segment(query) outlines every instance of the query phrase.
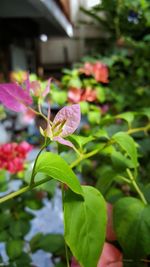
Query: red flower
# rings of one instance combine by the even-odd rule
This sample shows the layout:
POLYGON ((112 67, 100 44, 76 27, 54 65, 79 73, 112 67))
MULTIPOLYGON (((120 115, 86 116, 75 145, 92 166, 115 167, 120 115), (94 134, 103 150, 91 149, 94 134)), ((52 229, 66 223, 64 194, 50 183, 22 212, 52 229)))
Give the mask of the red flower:
POLYGON ((69 92, 68 93, 68 100, 72 103, 79 103, 81 101, 85 101, 92 102, 96 100, 97 99, 97 95, 95 90, 94 90, 90 87, 88 87, 84 89, 74 88, 70 88, 69 92))
POLYGON ((83 67, 84 68, 80 68, 80 72, 83 73, 88 76, 91 75, 92 75, 93 71, 93 64, 88 62, 86 62, 83 67))
POLYGON ((24 162, 27 156, 27 154, 30 150, 31 152, 32 147, 31 145, 24 141, 19 144, 15 143, 9 143, 1 145, 0 146, 0 169, 5 169, 9 171, 11 173, 16 173, 23 170, 24 168, 24 162))
POLYGON ((71 87, 69 90, 68 94, 68 98, 69 102, 74 103, 79 103, 81 99, 81 90, 82 89, 78 88, 71 87))
POLYGON ((104 83, 108 83, 109 82, 108 77, 108 69, 106 65, 100 62, 98 62, 94 64, 93 67, 93 76, 94 76, 96 81, 104 83))
POLYGON ((87 87, 83 92, 81 97, 81 101, 85 101, 92 102, 96 100, 97 99, 97 95, 96 91, 89 87, 87 87))
POLYGON ((84 68, 80 68, 80 73, 83 73, 88 76, 90 75, 94 76, 95 80, 98 82, 107 83, 109 82, 108 77, 109 73, 108 72, 108 67, 104 64, 100 62, 97 62, 93 64, 93 63, 86 62, 83 67, 84 68))
MULTIPOLYGON (((123 267, 123 263, 122 259, 123 257, 121 252, 114 246, 113 245, 106 242, 105 242, 102 253, 100 257, 99 261, 97 265, 97 267, 123 267)), ((72 258, 71 267, 81 267, 74 258, 72 258)))

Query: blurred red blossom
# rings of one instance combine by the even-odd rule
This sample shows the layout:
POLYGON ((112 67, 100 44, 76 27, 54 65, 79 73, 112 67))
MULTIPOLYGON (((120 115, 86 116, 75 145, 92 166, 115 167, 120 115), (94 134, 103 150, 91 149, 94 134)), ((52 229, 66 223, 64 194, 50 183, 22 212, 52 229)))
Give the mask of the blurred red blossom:
POLYGON ((69 102, 74 103, 79 103, 81 100, 81 89, 79 88, 71 87, 68 92, 68 98, 69 102))
POLYGON ((104 83, 108 83, 109 82, 108 77, 109 73, 108 71, 108 67, 104 64, 101 62, 97 61, 96 63, 92 63, 86 62, 82 68, 80 68, 80 73, 83 73, 88 76, 90 75, 94 76, 95 80, 98 82, 104 83))
POLYGON ((90 87, 88 87, 84 89, 76 88, 72 87, 69 89, 68 96, 68 100, 72 103, 79 103, 81 101, 85 101, 92 102, 96 100, 97 99, 97 95, 96 90, 95 90, 90 87))
MULTIPOLYGON (((123 267, 122 256, 121 252, 114 246, 113 245, 106 242, 105 242, 102 253, 99 260, 97 267, 123 267)), ((71 267, 80 267, 80 266, 75 259, 76 258, 73 258, 71 263, 71 267)))
POLYGON ((109 82, 108 77, 108 69, 106 65, 102 63, 98 62, 94 64, 93 67, 93 74, 95 78, 96 81, 104 83, 108 83, 109 82))
POLYGON ((99 260, 98 265, 97 267, 123 267, 123 263, 122 258, 123 260, 122 254, 115 246, 106 242, 105 242, 101 256, 99 260))
POLYGON ((34 111, 31 109, 25 109, 27 110, 23 111, 22 115, 22 119, 25 124, 29 124, 33 122, 36 116, 34 111))
POLYGON ((16 142, 10 143, 8 143, 0 145, 0 169, 5 169, 11 173, 18 173, 18 172, 23 170, 24 168, 24 162, 27 156, 27 153, 32 150, 32 146, 28 143, 25 141, 24 141, 19 144, 15 143, 16 142))

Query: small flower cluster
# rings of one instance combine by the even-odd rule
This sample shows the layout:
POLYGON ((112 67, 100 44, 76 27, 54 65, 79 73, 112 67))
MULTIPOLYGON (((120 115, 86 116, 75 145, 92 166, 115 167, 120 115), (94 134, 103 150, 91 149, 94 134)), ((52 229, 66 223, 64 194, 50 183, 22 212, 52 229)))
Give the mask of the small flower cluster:
POLYGON ((15 143, 16 142, 10 143, 8 143, 0 145, 0 169, 5 169, 11 173, 14 174, 19 172, 23 170, 24 168, 24 162, 27 156, 27 153, 32 150, 32 146, 28 143, 25 141, 24 141, 19 144, 15 143))
POLYGON ((109 82, 108 77, 109 73, 108 71, 108 67, 104 64, 100 62, 92 63, 86 62, 82 68, 80 69, 80 73, 83 73, 88 76, 92 75, 98 83, 99 82, 103 83, 107 83, 109 82))
POLYGON ((90 87, 89 87, 85 89, 83 89, 71 87, 69 90, 68 94, 68 98, 69 102, 74 103, 78 103, 82 101, 86 101, 91 102, 95 101, 97 98, 97 94, 95 90, 94 90, 90 87))

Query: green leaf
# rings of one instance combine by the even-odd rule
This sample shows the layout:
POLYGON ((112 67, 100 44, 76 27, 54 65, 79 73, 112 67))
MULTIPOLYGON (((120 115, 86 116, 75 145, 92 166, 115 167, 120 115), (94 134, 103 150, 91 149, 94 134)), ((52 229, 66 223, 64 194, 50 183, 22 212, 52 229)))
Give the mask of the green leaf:
POLYGON ((10 213, 4 212, 2 214, 1 212, 0 221, 0 231, 1 231, 10 225, 10 222, 12 218, 10 213))
POLYGON ((149 205, 145 206, 141 201, 135 198, 129 197, 125 197, 127 198, 123 198, 116 203, 114 207, 114 225, 117 236, 117 238, 125 254, 125 256, 129 257, 133 259, 139 259, 146 256, 150 254, 150 207, 149 205))
MULTIPOLYGON (((30 199, 25 200, 25 203, 26 207, 27 207, 33 210, 38 210, 42 208, 43 204, 40 199, 36 199, 38 198, 34 199, 35 198, 32 199, 28 198, 30 199)), ((46 182, 45 184, 47 184, 46 182)))
POLYGON ((54 196, 55 191, 57 186, 57 181, 56 180, 52 180, 50 181, 49 181, 45 183, 44 183, 37 187, 37 189, 43 190, 49 193, 51 195, 49 196, 54 196))
POLYGON ((7 242, 9 238, 9 234, 8 231, 4 230, 5 231, 1 231, 0 234, 0 242, 7 242))
POLYGON ((115 168, 115 169, 120 170, 125 170, 127 168, 134 168, 134 164, 132 162, 130 158, 124 157, 126 156, 121 153, 122 152, 117 151, 114 149, 112 154, 111 155, 111 159, 113 164, 115 168))
POLYGON ((35 236, 34 235, 30 241, 30 246, 32 253, 36 251, 39 247, 38 245, 40 241, 44 236, 45 235, 41 233, 37 233, 35 236))
POLYGON ((104 138, 109 139, 109 136, 106 130, 102 128, 103 129, 96 129, 96 132, 94 129, 93 134, 93 136, 99 138, 104 138))
POLYGON ((4 192, 7 191, 8 187, 8 182, 6 172, 5 170, 0 170, 0 192, 4 192))
POLYGON ((44 173, 51 177, 52 178, 57 180, 65 184, 74 192, 78 194, 83 195, 82 188, 78 180, 78 179, 67 163, 58 155, 50 152, 46 152, 42 154, 38 158, 35 170, 35 175, 38 173, 44 173))
POLYGON ((130 128, 131 126, 131 125, 134 119, 134 113, 132 112, 127 112, 120 114, 115 117, 117 118, 124 119, 128 124, 130 128))
POLYGON ((6 244, 6 250, 7 254, 11 260, 13 260, 17 258, 22 254, 23 246, 23 241, 19 239, 14 240, 16 239, 12 240, 9 240, 6 244))
POLYGON ((59 234, 50 234, 44 235, 40 233, 39 233, 31 239, 30 244, 32 252, 34 252, 39 249, 43 249, 44 251, 53 253, 54 254, 60 254, 65 253, 65 245, 63 236, 59 234))
POLYGON ((138 165, 137 158, 137 152, 136 145, 133 138, 126 133, 124 132, 120 132, 116 133, 116 134, 112 136, 112 140, 113 138, 117 143, 127 154, 131 159, 134 166, 135 167, 139 166, 138 165))
POLYGON ((143 191, 145 197, 149 204, 150 202, 150 183, 149 183, 145 186, 144 186, 142 191, 143 191))
POLYGON ((52 99, 53 103, 57 103, 59 105, 64 105, 64 104, 67 100, 67 92, 63 91, 59 91, 61 90, 57 91, 53 91, 52 95, 52 99))
POLYGON ((99 191, 92 187, 88 186, 82 186, 84 194, 84 200, 79 196, 75 194, 69 190, 65 192, 64 203, 64 213, 65 235, 65 240, 73 254, 78 261, 82 267, 96 267, 99 258, 102 251, 103 246, 105 238, 106 224, 106 207, 105 202, 102 196, 99 191))
POLYGON ((116 186, 111 186, 106 193, 105 196, 106 201, 110 203, 114 203, 120 199, 120 198, 124 197, 124 195, 121 189, 114 187, 116 186))
POLYGON ((80 147, 78 148, 83 148, 84 146, 85 145, 90 142, 94 140, 94 137, 92 136, 87 136, 89 137, 77 135, 71 135, 69 138, 69 140, 74 141, 75 141, 75 143, 80 147))
POLYGON ((145 115, 145 117, 146 115, 149 120, 150 118, 150 108, 148 107, 144 108, 143 107, 143 111, 142 109, 141 114, 145 115))
POLYGON ((11 220, 11 222, 10 226, 9 231, 12 237, 16 238, 20 238, 24 236, 26 234, 27 234, 30 229, 30 225, 29 221, 25 220, 27 221, 19 220, 17 221, 11 220))
POLYGON ((105 88, 104 88, 101 86, 97 86, 96 88, 97 98, 101 104, 102 103, 105 101, 105 88))
MULTIPOLYGON (((23 252, 19 258, 15 261, 15 265, 12 265, 18 267, 24 266, 27 267, 31 267, 32 265, 31 266, 31 261, 32 261, 30 257, 27 253, 23 252)), ((11 267, 10 265, 9 267, 11 267)))
POLYGON ((69 87, 81 88, 82 87, 82 83, 80 79, 81 78, 79 78, 76 76, 75 76, 71 78, 68 84, 69 87))
POLYGON ((100 123, 101 115, 99 111, 100 110, 96 110, 92 111, 89 111, 88 115, 88 119, 91 124, 99 124, 100 123))
POLYGON ((81 113, 84 115, 88 113, 89 111, 89 103, 85 101, 81 101, 83 102, 80 102, 81 113))
POLYGON ((109 166, 103 166, 103 167, 99 169, 101 170, 96 170, 96 175, 97 177, 100 176, 98 179, 97 183, 96 184, 96 188, 103 194, 105 194, 110 187, 112 183, 115 179, 115 178, 117 175, 117 173, 109 166), (98 173, 99 171, 99 175, 98 173))

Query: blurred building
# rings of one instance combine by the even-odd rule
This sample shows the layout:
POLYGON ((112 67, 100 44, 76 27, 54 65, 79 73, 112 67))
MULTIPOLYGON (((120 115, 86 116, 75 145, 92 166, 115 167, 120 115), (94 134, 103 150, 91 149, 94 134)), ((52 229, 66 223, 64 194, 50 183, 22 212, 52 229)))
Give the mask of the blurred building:
POLYGON ((0 0, 0 24, 1 28, 0 41, 0 72, 7 78, 10 71, 23 70, 28 70, 31 72, 38 72, 42 75, 43 71, 46 76, 52 75, 59 76, 61 68, 70 66, 74 62, 78 61, 89 49, 86 41, 84 40, 97 38, 100 33, 99 29, 89 23, 88 26, 81 24, 82 20, 87 20, 87 18, 80 10, 80 6, 84 6, 85 8, 89 8, 93 5, 98 3, 100 1, 94 0, 38 0, 26 0, 22 1, 18 0, 0 0))

